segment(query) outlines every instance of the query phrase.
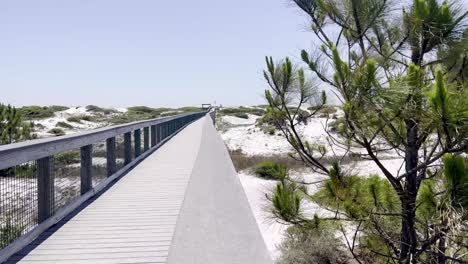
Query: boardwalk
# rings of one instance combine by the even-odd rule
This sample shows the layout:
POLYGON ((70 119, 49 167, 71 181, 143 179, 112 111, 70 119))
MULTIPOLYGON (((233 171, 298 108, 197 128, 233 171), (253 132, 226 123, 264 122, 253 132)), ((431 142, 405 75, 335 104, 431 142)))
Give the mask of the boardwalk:
POLYGON ((41 235, 36 241, 11 258, 7 263, 185 263, 271 263, 271 261, 246 198, 223 143, 214 128, 209 118, 205 117, 193 123, 148 157, 126 175, 86 206, 60 222, 59 224, 41 235))

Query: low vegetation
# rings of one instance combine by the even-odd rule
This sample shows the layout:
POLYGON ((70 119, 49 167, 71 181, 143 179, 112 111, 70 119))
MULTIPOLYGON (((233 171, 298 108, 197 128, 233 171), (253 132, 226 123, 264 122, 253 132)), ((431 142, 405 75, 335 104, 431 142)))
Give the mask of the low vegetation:
POLYGON ((69 122, 77 123, 79 124, 83 123, 80 121, 82 120, 80 116, 71 116, 73 117, 68 117, 67 120, 69 122))
POLYGON ((72 129, 73 127, 73 126, 65 122, 61 121, 59 121, 58 123, 57 121, 56 127, 58 127, 68 129, 72 129))
POLYGON ((201 107, 194 107, 170 108, 153 108, 145 106, 135 106, 133 107, 129 107, 127 112, 120 115, 116 115, 111 118, 110 123, 115 124, 121 124, 138 121, 170 116, 185 113, 196 112, 201 111, 201 107))
POLYGON ((48 107, 51 111, 55 112, 64 111, 69 109, 69 107, 65 106, 56 105, 53 105, 48 107))
POLYGON ((53 117, 55 112, 63 111, 69 109, 68 107, 64 106, 56 106, 58 105, 50 106, 36 106, 32 105, 34 106, 26 106, 19 108, 18 109, 18 110, 25 119, 42 119, 49 118, 53 117))
POLYGON ((292 227, 287 230, 286 236, 279 248, 281 255, 276 263, 281 264, 317 264, 321 263, 336 264, 343 264, 352 263, 341 245, 341 242, 336 238, 332 232, 317 228, 313 228, 306 230, 292 227))
POLYGON ((248 119, 250 117, 245 113, 235 113, 234 116, 240 118, 244 119, 248 119))
POLYGON ((267 162, 262 162, 256 165, 254 171, 257 176, 262 178, 267 179, 275 180, 280 178, 282 174, 284 174, 286 170, 286 166, 282 165, 279 164, 274 162, 266 161, 267 162))
POLYGON ((61 136, 65 135, 65 132, 60 128, 55 128, 51 129, 47 132, 50 134, 52 134, 56 136, 61 136))
POLYGON ((223 115, 233 115, 235 116, 237 114, 250 114, 258 116, 261 116, 265 114, 267 112, 263 109, 259 108, 243 107, 241 106, 242 107, 234 108, 224 108, 218 111, 218 114, 223 115))
POLYGON ((68 151, 66 152, 60 153, 54 156, 54 160, 55 164, 59 165, 68 165, 78 163, 80 163, 80 152, 78 151, 68 151))
POLYGON ((99 113, 101 113, 106 115, 114 113, 118 113, 118 111, 114 109, 110 108, 104 108, 94 105, 89 105, 85 107, 88 112, 99 113))
POLYGON ((54 111, 52 108, 44 106, 45 107, 39 106, 25 106, 18 109, 18 111, 27 119, 42 119, 49 118, 54 116, 54 111))
POLYGON ((0 249, 3 249, 14 241, 21 236, 24 230, 25 229, 18 225, 15 225, 11 219, 7 218, 5 222, 0 227, 0 249))
POLYGON ((236 150, 230 150, 230 156, 233 162, 234 166, 238 172, 248 169, 255 168, 256 165, 263 162, 271 162, 287 166, 288 168, 295 169, 302 169, 306 167, 303 162, 295 160, 286 155, 275 155, 271 156, 261 155, 247 155, 243 153, 240 149, 236 150))

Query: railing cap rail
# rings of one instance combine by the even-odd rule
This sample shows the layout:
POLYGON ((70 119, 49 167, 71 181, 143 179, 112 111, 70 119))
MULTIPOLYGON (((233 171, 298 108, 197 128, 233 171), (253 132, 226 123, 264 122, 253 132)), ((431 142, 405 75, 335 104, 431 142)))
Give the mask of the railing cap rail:
POLYGON ((108 127, 101 128, 58 137, 38 139, 15 143, 0 146, 0 169, 3 169, 18 165, 23 163, 54 155, 62 152, 88 145, 122 134, 126 133, 149 126, 160 124, 184 117, 207 113, 210 109, 207 111, 203 111, 173 116, 135 122, 108 127))

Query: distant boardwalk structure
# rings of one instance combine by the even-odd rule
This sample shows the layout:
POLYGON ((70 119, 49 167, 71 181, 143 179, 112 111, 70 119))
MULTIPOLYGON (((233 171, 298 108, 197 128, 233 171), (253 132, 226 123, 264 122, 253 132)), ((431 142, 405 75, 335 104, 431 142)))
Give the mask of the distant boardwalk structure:
MULTIPOLYGON (((250 208, 246 197, 224 144, 213 126, 214 112, 203 112, 156 121, 150 121, 129 127, 123 126, 115 134, 99 135, 92 140, 105 141, 107 176, 97 183, 92 165, 100 160, 92 155, 102 152, 86 146, 80 146, 80 194, 57 210, 58 201, 64 198, 56 194, 59 186, 51 172, 55 167, 43 161, 34 167, 37 172, 37 201, 38 209, 32 214, 37 214, 37 222, 22 235, 0 251, 0 260, 9 263, 168 263, 172 264, 197 263, 272 263, 268 252, 250 208), (122 140, 115 136, 122 131, 124 135, 122 140), (121 141, 122 153, 118 154, 121 141), (40 194, 45 189, 47 194, 40 194)), ((7 162, 5 157, 15 152, 10 148, 0 148, 0 164, 17 167, 20 163, 7 162)), ((62 150, 58 147, 46 152, 62 150)), ((21 163, 26 162, 27 157, 23 157, 21 163)))

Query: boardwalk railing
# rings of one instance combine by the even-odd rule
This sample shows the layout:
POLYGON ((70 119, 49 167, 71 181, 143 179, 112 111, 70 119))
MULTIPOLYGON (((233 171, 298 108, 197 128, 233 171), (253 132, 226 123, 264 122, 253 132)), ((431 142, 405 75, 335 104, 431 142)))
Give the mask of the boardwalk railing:
MULTIPOLYGON (((71 135, 29 141, 0 146, 0 263, 31 242, 40 234, 77 208, 120 176, 124 174, 188 124, 204 116, 206 111, 181 115, 114 126, 71 135)), ((214 118, 214 113, 209 114, 214 118)))

